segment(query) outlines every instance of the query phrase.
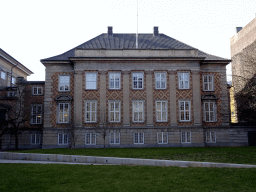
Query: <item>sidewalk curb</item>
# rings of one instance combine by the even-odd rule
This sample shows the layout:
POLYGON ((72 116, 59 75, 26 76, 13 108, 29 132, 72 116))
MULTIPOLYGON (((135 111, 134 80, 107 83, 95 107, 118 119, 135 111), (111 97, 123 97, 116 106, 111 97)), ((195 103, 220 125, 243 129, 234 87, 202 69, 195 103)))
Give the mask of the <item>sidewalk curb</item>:
POLYGON ((81 163, 91 163, 104 164, 127 165, 136 165, 159 166, 167 166, 190 167, 213 167, 220 168, 224 167, 229 168, 256 168, 256 165, 240 164, 219 163, 207 162, 184 161, 172 160, 168 160, 146 159, 125 158, 107 157, 85 156, 71 155, 67 155, 47 154, 25 153, 16 153, 4 152, 0 152, 0 159, 11 160, 20 160, 43 161, 60 162, 81 163))

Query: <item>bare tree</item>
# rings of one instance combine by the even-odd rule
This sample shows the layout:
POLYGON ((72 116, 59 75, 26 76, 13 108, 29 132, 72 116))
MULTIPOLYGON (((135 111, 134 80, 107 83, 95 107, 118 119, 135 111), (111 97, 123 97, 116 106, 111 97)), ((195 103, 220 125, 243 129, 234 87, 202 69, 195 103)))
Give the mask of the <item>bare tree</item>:
POLYGON ((106 137, 108 134, 110 130, 109 131, 109 126, 108 122, 106 118, 106 117, 105 113, 102 117, 100 125, 99 123, 98 126, 95 127, 95 132, 100 134, 102 136, 104 143, 104 150, 106 147, 106 137))

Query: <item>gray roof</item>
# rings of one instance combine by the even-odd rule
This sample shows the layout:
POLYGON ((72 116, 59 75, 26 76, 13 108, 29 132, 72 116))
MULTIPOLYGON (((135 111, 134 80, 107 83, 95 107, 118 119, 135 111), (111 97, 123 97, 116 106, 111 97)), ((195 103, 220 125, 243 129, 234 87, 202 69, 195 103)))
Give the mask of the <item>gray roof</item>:
MULTIPOLYGON (((96 50, 129 50, 136 49, 136 34, 118 34, 114 33, 111 37, 106 32, 74 48, 60 55, 40 60, 43 61, 62 61, 69 60, 69 57, 75 57, 75 49, 96 50)), ((164 34, 160 34, 157 36, 153 36, 153 34, 138 34, 138 49, 143 50, 197 50, 197 49, 181 42, 168 36, 164 34)), ((208 54, 198 50, 198 57, 205 57, 205 60, 228 60, 223 58, 208 54)))

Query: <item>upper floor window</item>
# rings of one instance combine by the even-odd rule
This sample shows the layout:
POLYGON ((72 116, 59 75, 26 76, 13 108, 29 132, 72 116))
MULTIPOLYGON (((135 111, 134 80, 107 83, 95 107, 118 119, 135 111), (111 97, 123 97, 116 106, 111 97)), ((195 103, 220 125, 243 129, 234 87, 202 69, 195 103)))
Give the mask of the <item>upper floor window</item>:
POLYGON ((97 102, 95 101, 85 101, 85 122, 96 122, 97 108, 97 102))
POLYGON ((68 75, 60 75, 59 78, 59 91, 70 91, 70 76, 68 75))
POLYGON ((144 102, 142 101, 133 101, 133 122, 143 122, 144 120, 144 102))
POLYGON ((16 82, 16 78, 14 77, 12 77, 12 84, 15 84, 16 82))
POLYGON ((204 121, 207 122, 215 122, 216 120, 216 108, 215 103, 214 101, 210 101, 208 102, 204 102, 204 121))
POLYGON ((189 89, 189 72, 182 72, 178 73, 179 88, 180 89, 189 89))
POLYGON ((42 95, 43 93, 43 87, 33 87, 32 90, 32 94, 35 95, 42 95))
POLYGON ((120 83, 121 83, 120 80, 120 73, 110 73, 109 76, 109 89, 119 89, 121 88, 120 83))
POLYGON ((214 89, 214 85, 213 87, 214 81, 213 75, 203 75, 203 90, 206 91, 213 91, 214 89))
POLYGON ((120 101, 109 101, 109 122, 120 122, 120 101))
POLYGON ((179 120, 182 121, 190 121, 190 101, 179 101, 179 120))
POLYGON ((84 89, 91 90, 96 90, 97 88, 97 73, 95 72, 91 72, 93 73, 86 73, 85 78, 86 84, 85 82, 86 86, 85 84, 86 88, 84 89))
POLYGON ((69 121, 69 103, 59 103, 59 107, 58 112, 59 113, 58 116, 58 122, 61 123, 68 123, 69 121))
POLYGON ((145 75, 141 72, 137 72, 139 73, 132 73, 132 88, 135 89, 143 89, 143 75, 145 75))
POLYGON ((167 102, 165 101, 156 101, 156 121, 159 122, 166 122, 167 120, 167 102))
POLYGON ((166 73, 155 73, 155 88, 158 89, 166 89, 166 73))
POLYGON ((1 79, 4 79, 5 81, 6 77, 6 73, 3 71, 1 71, 1 79))
POLYGON ((9 91, 8 93, 7 91, 7 96, 10 97, 16 97, 17 95, 17 91, 9 91))
POLYGON ((42 105, 35 104, 37 105, 32 105, 32 116, 31 123, 34 124, 41 124, 42 122, 42 105))

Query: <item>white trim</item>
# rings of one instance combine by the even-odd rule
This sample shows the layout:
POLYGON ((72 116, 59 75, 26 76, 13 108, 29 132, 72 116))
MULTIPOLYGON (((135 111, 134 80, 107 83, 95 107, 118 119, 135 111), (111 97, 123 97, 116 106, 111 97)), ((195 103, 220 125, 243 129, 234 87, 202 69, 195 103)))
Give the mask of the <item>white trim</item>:
POLYGON ((178 101, 179 105, 179 121, 182 122, 187 122, 191 121, 191 104, 190 100, 180 100, 178 101), (184 103, 182 104, 184 109, 185 110, 181 110, 181 103, 184 103), (186 109, 186 102, 189 106, 189 109, 186 109), (182 115, 182 111, 184 114, 184 119, 181 119, 182 115), (187 117, 187 112, 188 114, 188 120, 187 117))
POLYGON ((118 133, 110 133, 109 136, 109 143, 112 144, 120 144, 120 132, 118 133))
POLYGON ((96 133, 85 133, 85 145, 96 145, 96 133))
POLYGON ((1 72, 1 79, 6 80, 6 72, 2 71, 1 72))
POLYGON ((203 90, 206 91, 214 91, 214 75, 202 75, 203 83, 203 90), (207 88, 205 90, 205 86, 206 84, 207 88), (213 82, 210 82, 210 78, 212 81, 213 82), (205 80, 205 76, 206 78, 206 83, 205 80))
POLYGON ((121 88, 121 73, 119 72, 109 72, 109 76, 108 74, 109 78, 109 89, 112 90, 120 90, 121 88), (111 87, 111 76, 113 76, 114 74, 113 83, 113 87, 111 87), (118 81, 118 85, 116 88, 116 84, 118 81), (116 76, 117 74, 117 78, 116 76))
POLYGON ((116 100, 109 100, 108 103, 109 121, 110 122, 121 122, 121 102, 116 100), (111 103, 112 103, 114 104, 114 108, 112 112, 111 109, 111 103), (114 119, 115 120, 111 120, 111 113, 115 114, 114 115, 113 117, 114 119), (117 110, 116 107, 117 103, 119 107, 118 108, 117 110), (116 120, 117 119, 119 120, 116 120))
POLYGON ((68 103, 58 103, 58 116, 57 120, 58 118, 58 123, 65 124, 69 123, 70 115, 70 104, 68 103), (60 112, 60 107, 61 105, 65 105, 62 107, 64 107, 63 112, 60 112), (69 120, 65 121, 65 114, 69 115, 68 116, 68 119, 69 120), (62 115, 63 120, 61 121, 60 122, 60 117, 61 113, 62 115), (64 110, 67 104, 68 108, 67 106, 67 112, 64 111, 64 110))
POLYGON ((186 132, 181 132, 181 143, 191 143, 191 132, 189 131, 184 131, 186 132))
POLYGON ((168 132, 157 132, 157 143, 160 144, 168 144, 168 132), (165 138, 164 137, 166 137, 166 141, 165 138))
MULTIPOLYGON (((132 89, 135 90, 142 90, 144 87, 144 72, 132 72, 132 89), (142 80, 139 80, 138 77, 139 76, 142 75, 142 80), (135 81, 133 78, 135 74, 137 79, 135 81), (136 86, 138 87, 134 87, 135 82, 136 82, 136 86), (140 83, 141 81, 141 87, 139 87, 140 85, 139 81, 140 83)), ((139 78, 141 78, 140 76, 139 78)))
POLYGON ((166 89, 167 87, 167 73, 165 72, 155 72, 155 89, 162 89, 166 89), (157 79, 157 74, 160 74, 160 80, 158 81, 157 79), (161 81, 161 77, 164 75, 165 76, 163 81, 161 81), (162 87, 162 83, 164 80, 164 87, 162 87), (158 88, 157 85, 159 83, 156 83, 159 82, 160 87, 158 88))
POLYGON ((207 131, 206 134, 206 143, 216 143, 216 132, 212 131, 207 131))
POLYGON ((156 122, 167 122, 168 120, 168 104, 166 100, 162 101, 164 100, 156 100, 155 103, 155 109, 156 107, 155 112, 156 118, 156 122), (158 110, 157 103, 161 103, 160 109, 161 108, 159 112, 158 110), (163 105, 161 104, 165 103, 165 110, 163 110, 163 105), (158 113, 160 113, 160 120, 158 120, 158 113), (165 115, 162 114, 165 113, 165 115), (164 119, 166 120, 163 120, 164 119))
POLYGON ((58 145, 68 145, 68 134, 62 133, 58 133, 58 145), (66 143, 65 140, 65 136, 66 138, 66 143), (61 139, 61 144, 60 141, 60 137, 61 139))
POLYGON ((41 142, 41 134, 31 134, 31 145, 39 145, 41 142))
POLYGON ((95 100, 85 100, 85 120, 84 118, 85 123, 93 123, 97 122, 97 101, 95 100), (87 104, 90 104, 90 111, 87 111, 87 104), (92 110, 92 103, 94 103, 95 107, 95 111, 92 110), (87 114, 89 114, 89 116, 90 120, 88 122, 87 119, 87 114), (95 119, 93 122, 92 118, 93 120, 93 113, 94 115, 94 119, 95 119))
POLYGON ((132 122, 141 123, 139 122, 144 122, 144 112, 145 114, 144 107, 144 100, 136 100, 132 101, 132 122), (142 110, 139 109, 138 105, 140 105, 139 103, 142 103, 142 110), (137 114, 138 120, 135 120, 135 113, 137 114), (135 108, 135 103, 137 103, 136 106, 137 106, 136 110, 137 109, 135 112, 134 106, 135 108))
POLYGON ((144 144, 144 132, 137 132, 135 133, 134 134, 134 144, 144 144), (137 134, 137 138, 136 136, 137 134))
POLYGON ((68 74, 64 75, 60 74, 58 77, 58 91, 61 92, 69 92, 70 90, 70 75, 68 74), (61 83, 61 78, 65 78, 63 77, 68 77, 68 79, 63 79, 61 83), (61 90, 61 86, 62 88, 65 90, 61 90), (66 81, 68 82, 65 82, 66 81))
POLYGON ((42 112, 43 114, 42 110, 42 106, 43 108, 42 104, 32 104, 31 111, 31 124, 42 124, 42 112), (34 107, 36 108, 34 113, 34 107), (40 106, 41 110, 38 109, 40 106), (35 118, 35 123, 34 120, 34 116, 35 118))
POLYGON ((32 89, 32 95, 43 95, 43 87, 41 86, 33 86, 32 89), (41 93, 39 93, 39 89, 41 89, 41 93), (35 92, 36 89, 36 94, 35 92))
POLYGON ((203 105, 204 121, 207 122, 215 122, 217 121, 217 117, 216 102, 214 101, 205 101, 204 100, 203 105), (206 104, 208 104, 208 109, 206 112, 206 104), (211 104, 213 109, 211 111, 211 107, 209 107, 211 104), (213 119, 211 119, 212 116, 210 115, 213 115, 213 119), (209 119, 208 121, 207 119, 207 115, 209 119), (208 116, 207 114, 208 112, 208 116))
POLYGON ((97 90, 98 74, 97 72, 85 72, 85 90, 97 90), (89 79, 87 76, 89 75, 95 75, 95 77, 92 77, 96 79, 89 79), (91 83, 91 85, 88 84, 91 83))
POLYGON ((178 72, 178 81, 179 89, 189 89, 190 87, 190 72, 178 72), (187 74, 187 77, 185 77, 185 74, 187 74))

